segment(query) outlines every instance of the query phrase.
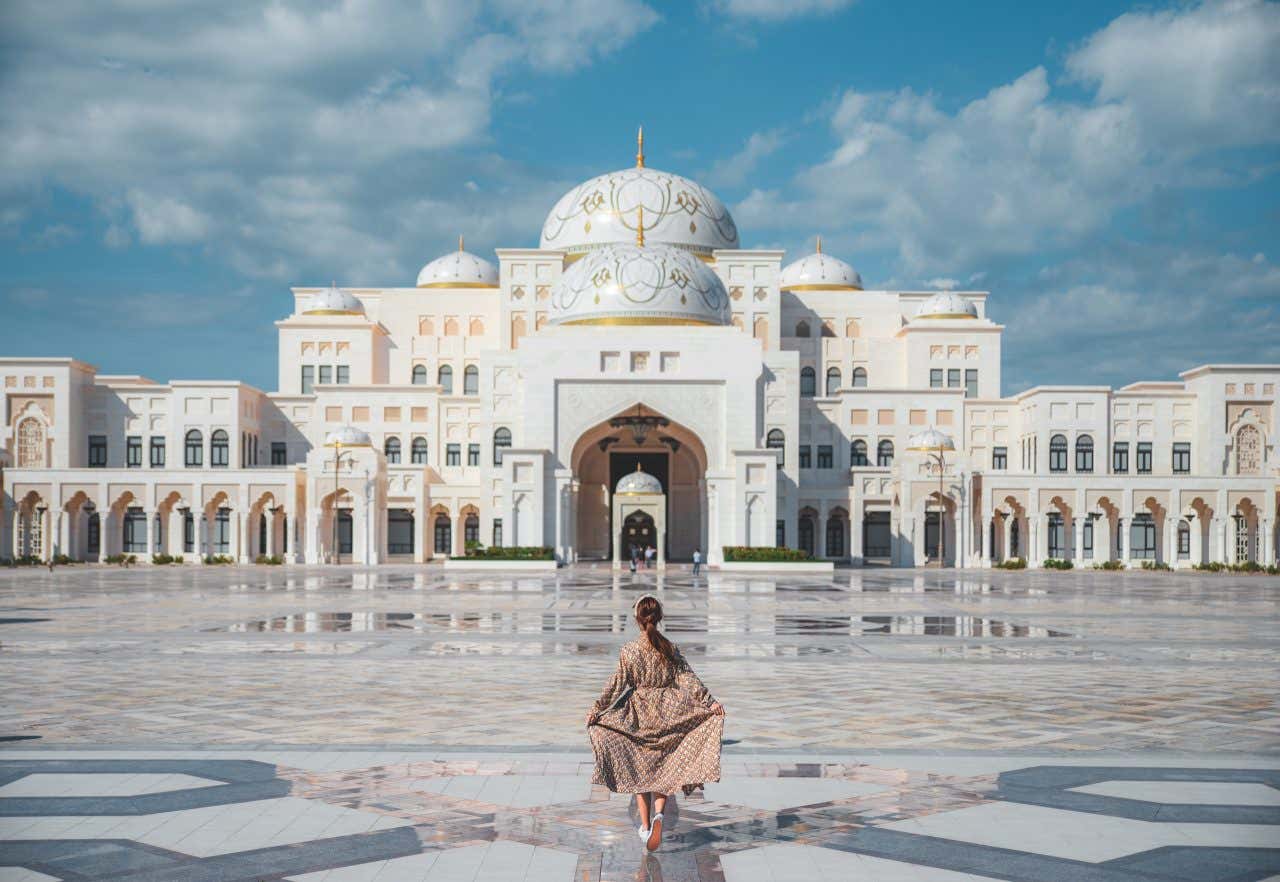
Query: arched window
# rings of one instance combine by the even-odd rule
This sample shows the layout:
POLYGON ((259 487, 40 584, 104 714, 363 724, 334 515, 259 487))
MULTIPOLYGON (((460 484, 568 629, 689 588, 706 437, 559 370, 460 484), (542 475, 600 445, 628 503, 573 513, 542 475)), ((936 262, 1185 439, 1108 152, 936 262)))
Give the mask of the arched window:
POLYGON ((185 467, 200 467, 203 463, 203 439, 200 430, 191 429, 185 434, 185 467))
POLYGON ((864 440, 859 439, 852 442, 850 450, 850 458, 851 466, 865 466, 869 465, 867 444, 864 440))
POLYGON ((795 328, 795 336, 799 338, 807 338, 811 336, 810 327, 807 321, 802 320, 798 322, 795 328))
POLYGON ((480 540, 479 535, 479 518, 473 514, 469 514, 464 521, 464 546, 471 547, 479 544, 480 540))
POLYGON ((837 516, 828 518, 826 530, 826 557, 831 558, 841 558, 845 556, 844 539, 845 532, 843 519, 837 516))
POLYGON ((494 431, 493 440, 493 465, 498 466, 502 465, 503 459, 504 451, 512 446, 512 436, 510 430, 504 427, 500 427, 494 431))
POLYGON ((464 370, 464 387, 463 392, 467 395, 479 395, 479 374, 478 367, 474 365, 467 365, 464 370))
POLYGON ((886 439, 879 442, 877 449, 877 467, 888 467, 892 466, 894 457, 894 446, 892 441, 886 439))
POLYGON ((1094 445, 1091 436, 1086 434, 1078 437, 1075 444, 1075 468, 1077 473, 1092 473, 1094 469, 1094 445))
POLYGON ((413 366, 412 371, 412 384, 417 385, 426 385, 428 381, 428 373, 425 365, 418 364, 413 366))
POLYGON ((445 394, 452 394, 453 388, 453 372, 451 366, 447 365, 441 365, 438 371, 437 383, 445 394))
POLYGON ((1236 464, 1236 473, 1240 475, 1260 475, 1263 458, 1263 449, 1262 434, 1255 425, 1244 425, 1237 432, 1235 442, 1236 464))
POLYGON ((1059 473, 1067 471, 1068 442, 1064 435, 1058 434, 1051 437, 1049 449, 1049 466, 1050 472, 1059 473))
POLYGON ((438 514, 434 522, 434 553, 439 554, 449 554, 451 550, 451 521, 447 514, 438 514))
POLYGON ((826 376, 826 396, 834 396, 841 385, 841 373, 839 368, 835 367, 828 368, 826 376))
POLYGON ((411 464, 426 464, 428 461, 428 444, 425 437, 420 436, 413 438, 411 444, 411 464))
POLYGON ((784 456, 785 440, 783 432, 779 429, 773 429, 768 432, 765 446, 769 449, 774 449, 779 451, 778 458, 778 468, 784 467, 784 456))
POLYGON ((399 464, 401 460, 401 443, 399 437, 391 436, 386 439, 384 443, 384 451, 386 458, 388 464, 399 464))
POLYGON ((815 539, 814 520, 812 516, 805 514, 800 517, 798 525, 798 535, 800 549, 812 557, 815 553, 815 539))
POLYGON ((220 429, 215 431, 211 434, 210 457, 210 463, 212 467, 229 467, 229 437, 226 431, 220 429))
POLYGON ((19 467, 32 468, 43 468, 45 464, 45 455, 46 449, 44 427, 36 417, 28 417, 19 423, 17 433, 17 463, 19 467))
POLYGON ((800 396, 812 398, 816 393, 816 371, 811 367, 806 367, 801 370, 800 377, 800 396))
POLYGON ((867 387, 867 379, 868 377, 866 369, 861 367, 857 367, 853 369, 852 378, 852 386, 855 388, 863 388, 867 387))

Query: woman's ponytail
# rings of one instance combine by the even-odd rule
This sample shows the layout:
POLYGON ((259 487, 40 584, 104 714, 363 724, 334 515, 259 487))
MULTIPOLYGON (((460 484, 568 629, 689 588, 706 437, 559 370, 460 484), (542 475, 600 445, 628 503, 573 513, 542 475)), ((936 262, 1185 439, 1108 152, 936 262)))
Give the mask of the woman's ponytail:
POLYGON ((635 617, 638 625, 652 648, 659 652, 668 662, 674 663, 676 658, 676 650, 673 644, 658 630, 658 624, 663 620, 663 609, 657 598, 647 595, 639 600, 635 608, 635 617))

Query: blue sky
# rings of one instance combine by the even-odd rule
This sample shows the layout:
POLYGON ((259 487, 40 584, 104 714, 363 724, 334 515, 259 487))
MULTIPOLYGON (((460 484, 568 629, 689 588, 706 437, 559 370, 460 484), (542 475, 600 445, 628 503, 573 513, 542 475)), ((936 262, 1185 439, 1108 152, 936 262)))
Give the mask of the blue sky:
POLYGON ((1280 4, 1242 1, 1175 5, 843 2, 839 0, 719 0, 669 5, 628 0, 488 0, 479 3, 297 2, 256 3, 100 2, 8 3, 0 12, 0 257, 8 271, 0 285, 1 353, 9 355, 75 355, 109 372, 167 378, 237 378, 274 389, 276 320, 288 313, 290 284, 410 285, 418 268, 466 234, 470 250, 535 245, 545 211, 576 181, 632 162, 635 126, 644 124, 649 164, 700 179, 732 207, 745 247, 782 247, 798 254, 821 232, 827 249, 853 262, 870 286, 990 289, 989 314, 1006 325, 1004 392, 1039 383, 1110 383, 1169 378, 1201 362, 1280 362, 1280 4))

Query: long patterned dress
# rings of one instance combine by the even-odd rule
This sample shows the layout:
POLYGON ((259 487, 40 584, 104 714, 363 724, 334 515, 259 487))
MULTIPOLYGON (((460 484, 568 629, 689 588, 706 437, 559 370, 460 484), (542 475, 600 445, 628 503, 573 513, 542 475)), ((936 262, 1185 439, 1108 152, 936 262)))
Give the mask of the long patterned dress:
POLYGON ((617 669, 594 706, 599 719, 588 729, 595 757, 594 783, 603 784, 615 793, 672 793, 679 787, 688 793, 705 782, 719 780, 723 718, 710 710, 716 701, 677 650, 675 664, 668 662, 641 637, 622 646, 617 669), (608 709, 629 685, 635 689, 626 702, 617 708, 608 709))

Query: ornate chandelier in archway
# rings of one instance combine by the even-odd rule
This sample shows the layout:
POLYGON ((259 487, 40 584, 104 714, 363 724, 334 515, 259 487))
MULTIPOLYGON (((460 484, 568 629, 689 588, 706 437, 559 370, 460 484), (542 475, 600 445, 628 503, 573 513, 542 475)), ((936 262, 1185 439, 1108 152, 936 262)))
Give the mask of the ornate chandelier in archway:
POLYGON ((637 404, 634 412, 610 419, 610 427, 616 429, 628 429, 631 433, 636 446, 643 446, 651 430, 655 428, 666 428, 671 423, 667 418, 648 412, 642 405, 637 404))

